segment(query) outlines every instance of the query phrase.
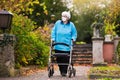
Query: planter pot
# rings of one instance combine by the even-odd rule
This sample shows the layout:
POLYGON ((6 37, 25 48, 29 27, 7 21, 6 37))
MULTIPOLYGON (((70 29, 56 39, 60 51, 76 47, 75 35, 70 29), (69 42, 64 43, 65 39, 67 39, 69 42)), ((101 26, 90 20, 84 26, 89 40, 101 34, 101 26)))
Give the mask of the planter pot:
POLYGON ((108 34, 106 35, 105 36, 105 42, 111 42, 113 39, 112 35, 108 34))
POLYGON ((103 47, 103 55, 104 61, 108 63, 112 63, 112 62, 114 55, 114 43, 112 42, 104 42, 103 47))

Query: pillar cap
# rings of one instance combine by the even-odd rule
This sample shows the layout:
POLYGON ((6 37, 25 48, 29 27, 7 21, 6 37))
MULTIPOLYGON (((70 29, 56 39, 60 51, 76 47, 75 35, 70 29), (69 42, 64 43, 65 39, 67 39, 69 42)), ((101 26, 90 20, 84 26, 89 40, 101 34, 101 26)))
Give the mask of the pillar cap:
POLYGON ((120 40, 120 37, 114 37, 114 40, 120 40))

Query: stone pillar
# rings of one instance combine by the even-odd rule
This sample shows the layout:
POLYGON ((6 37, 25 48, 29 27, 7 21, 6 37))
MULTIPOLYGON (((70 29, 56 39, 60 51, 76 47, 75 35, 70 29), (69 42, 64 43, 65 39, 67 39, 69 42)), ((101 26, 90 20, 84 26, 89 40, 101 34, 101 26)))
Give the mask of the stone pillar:
POLYGON ((117 54, 116 56, 116 52, 118 44, 120 40, 120 37, 114 37, 114 59, 117 64, 119 62, 119 58, 117 54))
POLYGON ((14 46, 15 36, 14 35, 6 34, 0 34, 0 77, 5 77, 14 76, 14 46))
POLYGON ((120 40, 120 37, 114 37, 114 50, 116 51, 118 44, 120 40))
POLYGON ((93 45, 92 46, 93 60, 93 65, 98 65, 101 64, 99 65, 104 64, 103 53, 103 42, 104 38, 103 37, 95 38, 93 36, 92 41, 93 45))

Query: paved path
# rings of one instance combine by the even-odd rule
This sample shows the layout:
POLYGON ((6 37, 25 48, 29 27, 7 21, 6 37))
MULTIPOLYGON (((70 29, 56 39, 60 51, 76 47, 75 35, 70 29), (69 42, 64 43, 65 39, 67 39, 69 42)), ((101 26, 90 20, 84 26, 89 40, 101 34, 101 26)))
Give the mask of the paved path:
POLYGON ((46 69, 46 71, 38 72, 28 76, 15 77, 7 78, 0 78, 0 80, 89 80, 87 74, 89 70, 91 67, 89 66, 74 66, 74 67, 76 70, 76 76, 74 77, 68 78, 68 76, 66 77, 62 77, 60 74, 58 69, 56 69, 54 75, 50 78, 48 78, 48 73, 46 69))

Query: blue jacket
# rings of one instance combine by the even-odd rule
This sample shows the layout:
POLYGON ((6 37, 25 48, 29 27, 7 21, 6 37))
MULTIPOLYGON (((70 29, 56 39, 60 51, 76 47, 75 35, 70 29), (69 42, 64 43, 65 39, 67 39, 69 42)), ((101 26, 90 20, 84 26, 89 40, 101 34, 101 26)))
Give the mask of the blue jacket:
MULTIPOLYGON (((75 26, 72 22, 67 22, 69 23, 65 24, 60 20, 58 20, 55 24, 52 30, 51 35, 51 39, 56 42, 66 43, 67 44, 71 46, 72 44, 72 38, 74 42, 75 41, 76 41, 77 36, 77 32, 75 26)), ((64 51, 70 51, 70 48, 64 45, 56 45, 54 48, 54 49, 64 51)))

